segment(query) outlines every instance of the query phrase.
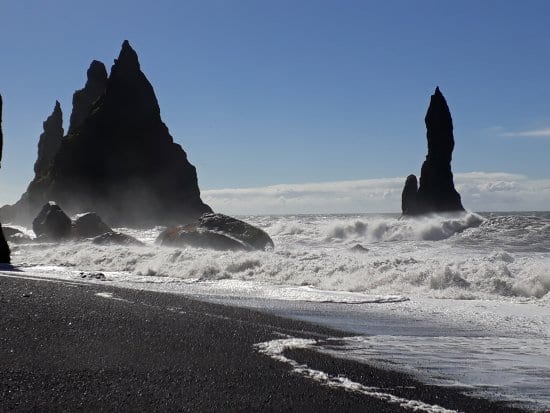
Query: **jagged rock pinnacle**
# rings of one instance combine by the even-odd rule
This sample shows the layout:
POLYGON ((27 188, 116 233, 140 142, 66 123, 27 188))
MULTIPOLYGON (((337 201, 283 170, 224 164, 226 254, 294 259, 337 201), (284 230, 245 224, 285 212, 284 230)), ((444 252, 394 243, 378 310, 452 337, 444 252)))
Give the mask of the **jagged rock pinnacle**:
POLYGON ((68 133, 69 135, 76 131, 77 128, 80 127, 88 115, 95 101, 104 93, 107 83, 108 76, 105 66, 102 62, 93 59, 87 71, 87 80, 84 88, 74 92, 72 101, 73 106, 70 118, 70 123, 68 133))
POLYGON ((40 136, 38 146, 38 155, 37 160, 34 165, 34 170, 37 178, 44 176, 48 171, 52 164, 55 156, 60 148, 64 132, 62 125, 63 121, 60 103, 56 100, 54 109, 52 113, 43 124, 44 131, 40 136))
POLYGON ((419 186, 416 194, 414 189, 416 178, 413 174, 408 177, 402 196, 402 209, 404 215, 414 215, 438 212, 464 211, 460 196, 454 187, 453 176, 451 169, 452 154, 454 147, 453 124, 449 108, 445 99, 439 88, 437 86, 431 98, 425 118, 427 133, 428 154, 422 166, 419 186))
POLYGON ((114 72, 121 71, 119 72, 135 71, 139 71, 140 67, 139 60, 137 54, 128 41, 129 40, 125 40, 122 45, 118 58, 114 60, 114 65, 111 71, 111 76, 113 76, 114 72))

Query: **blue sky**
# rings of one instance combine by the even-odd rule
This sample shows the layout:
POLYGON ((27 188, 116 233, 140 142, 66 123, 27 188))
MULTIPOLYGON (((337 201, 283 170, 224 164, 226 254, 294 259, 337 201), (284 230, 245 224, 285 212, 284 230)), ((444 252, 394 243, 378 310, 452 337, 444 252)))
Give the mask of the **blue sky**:
MULTIPOLYGON (((455 125, 454 171, 462 174, 483 173, 490 188, 509 191, 528 185, 539 193, 546 191, 546 179, 550 179, 550 59, 548 54, 550 1, 505 2, 501 1, 244 1, 107 1, 79 2, 62 0, 53 2, 33 1, 0 1, 0 36, 1 40, 0 91, 4 99, 4 158, 0 175, 0 203, 15 201, 32 178, 38 138, 57 98, 61 103, 67 128, 73 91, 82 87, 90 60, 99 59, 109 68, 126 38, 138 52, 143 70, 155 88, 165 123, 197 168, 200 187, 213 205, 232 214, 245 211, 234 197, 217 198, 221 190, 251 188, 264 190, 279 184, 319 184, 341 182, 383 182, 419 172, 426 150, 424 115, 432 92, 438 84, 449 102, 455 125)), ((387 203, 369 205, 368 197, 331 207, 329 213, 399 209, 395 192, 387 203)), ((479 209, 497 208, 484 198, 483 185, 479 192, 464 200, 479 209)), ((519 201, 509 209, 549 209, 550 191, 538 204, 519 201)), ((302 206, 272 212, 303 212, 322 210, 322 206, 309 204, 303 200, 302 206)), ((271 212, 267 203, 256 212, 271 212)))

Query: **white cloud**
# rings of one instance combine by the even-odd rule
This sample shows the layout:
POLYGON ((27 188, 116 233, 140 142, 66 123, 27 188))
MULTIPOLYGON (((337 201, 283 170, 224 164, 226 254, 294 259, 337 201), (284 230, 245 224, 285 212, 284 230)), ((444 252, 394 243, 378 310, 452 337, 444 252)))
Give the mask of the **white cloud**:
MULTIPOLYGON (((266 214, 376 212, 400 212, 401 194, 405 177, 390 178, 298 184, 283 184, 252 188, 218 189, 202 191, 202 199, 216 211, 231 214, 266 214)), ((522 175, 502 173, 470 172, 455 174, 455 185, 462 196, 463 204, 468 210, 484 211, 550 210, 550 179, 533 180, 522 175)))
POLYGON ((520 131, 516 132, 505 132, 499 133, 499 136, 506 137, 531 137, 546 138, 550 138, 550 128, 540 128, 540 129, 520 131))

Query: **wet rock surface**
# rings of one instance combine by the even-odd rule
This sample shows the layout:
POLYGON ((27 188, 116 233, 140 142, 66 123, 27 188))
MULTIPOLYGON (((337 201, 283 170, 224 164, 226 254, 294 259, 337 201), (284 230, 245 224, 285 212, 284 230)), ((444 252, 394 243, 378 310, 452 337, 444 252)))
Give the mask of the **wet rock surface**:
POLYGON ((29 236, 18 229, 11 227, 7 226, 3 226, 2 229, 5 237, 7 241, 18 244, 19 243, 28 243, 33 241, 33 239, 29 236))
POLYGON ((138 246, 143 246, 144 243, 129 235, 114 231, 110 231, 100 235, 93 238, 92 242, 97 245, 115 245, 138 246))
POLYGON ((156 242, 162 245, 169 246, 189 246, 201 248, 208 248, 220 250, 262 250, 273 248, 274 244, 269 235, 262 230, 243 221, 221 214, 208 213, 200 217, 197 223, 184 226, 169 228, 160 234, 156 242))
POLYGON ((44 240, 59 241, 67 239, 71 236, 71 230, 72 224, 71 220, 59 206, 53 202, 49 202, 44 205, 37 217, 33 221, 33 231, 35 232, 37 239, 44 240))
POLYGON ((93 237, 113 231, 107 224, 105 224, 99 215, 94 212, 89 212, 77 216, 72 225, 72 236, 75 238, 89 238, 93 237))

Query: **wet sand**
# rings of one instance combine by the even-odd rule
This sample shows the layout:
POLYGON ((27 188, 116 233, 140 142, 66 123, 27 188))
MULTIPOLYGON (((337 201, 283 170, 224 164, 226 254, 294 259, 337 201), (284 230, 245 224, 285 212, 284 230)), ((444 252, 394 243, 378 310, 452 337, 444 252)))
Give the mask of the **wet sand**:
MULTIPOLYGON (((290 410, 305 411, 342 411, 409 412, 413 410, 391 402, 338 388, 331 388, 292 372, 291 367, 258 352, 253 345, 286 336, 321 339, 345 334, 318 326, 277 317, 251 310, 200 302, 181 295, 149 292, 112 287, 106 282, 99 284, 60 282, 21 278, 15 272, 0 276, 0 411, 45 411, 76 410, 91 411, 272 411, 290 410)), ((462 411, 491 412, 520 411, 489 401, 465 396, 453 389, 424 385, 410 376, 349 361, 336 359, 306 350, 292 350, 284 354, 298 362, 335 376, 341 375, 366 386, 378 387, 395 396, 462 411)))

